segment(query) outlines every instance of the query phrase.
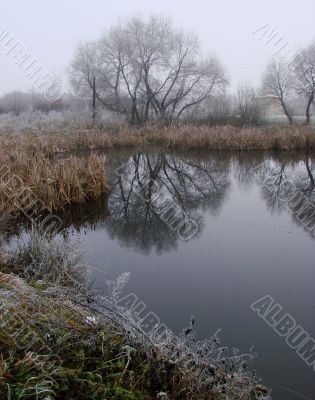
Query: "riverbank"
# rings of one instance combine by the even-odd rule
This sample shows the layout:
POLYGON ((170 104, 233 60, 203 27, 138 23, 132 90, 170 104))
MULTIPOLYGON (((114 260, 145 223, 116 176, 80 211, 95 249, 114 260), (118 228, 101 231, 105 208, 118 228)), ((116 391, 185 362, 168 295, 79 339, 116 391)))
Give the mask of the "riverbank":
POLYGON ((219 338, 215 338, 218 344, 210 341, 192 345, 190 333, 183 331, 184 336, 173 338, 171 342, 155 342, 154 335, 149 335, 137 319, 115 300, 125 280, 124 276, 112 283, 113 293, 101 298, 88 288, 84 268, 76 255, 77 250, 62 241, 57 242, 35 234, 28 244, 11 254, 3 254, 0 263, 0 310, 1 314, 0 337, 0 397, 6 398, 51 399, 101 400, 105 398, 133 400, 168 399, 179 400, 226 399, 250 400, 266 394, 266 390, 252 372, 248 371, 243 358, 241 363, 225 354, 218 357, 219 338), (200 352, 207 342, 208 352, 200 352))

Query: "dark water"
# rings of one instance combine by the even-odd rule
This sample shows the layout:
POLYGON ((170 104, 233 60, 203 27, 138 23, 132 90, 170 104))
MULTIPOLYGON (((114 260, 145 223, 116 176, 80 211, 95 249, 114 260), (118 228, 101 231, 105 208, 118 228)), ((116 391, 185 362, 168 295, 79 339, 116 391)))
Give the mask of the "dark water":
POLYGON ((315 247, 314 187, 315 167, 314 157, 302 155, 224 154, 210 153, 166 154, 157 150, 134 152, 130 150, 109 154, 112 191, 108 198, 80 211, 66 221, 75 237, 79 236, 95 278, 97 289, 104 290, 107 279, 113 279, 123 272, 132 272, 125 291, 134 293, 176 333, 186 326, 190 316, 195 315, 199 338, 210 336, 220 327, 222 341, 232 348, 236 347, 245 353, 253 345, 259 355, 254 366, 266 385, 273 387, 272 398, 284 400, 315 399, 315 373, 273 329, 251 309, 251 304, 266 295, 272 296, 311 336, 315 338, 315 247), (184 218, 190 218, 197 223, 198 231, 190 240, 182 240, 176 230, 184 218), (171 203, 179 212, 179 222, 171 226, 166 222, 167 210, 171 203), (296 193, 299 197, 291 207, 288 202, 296 193))

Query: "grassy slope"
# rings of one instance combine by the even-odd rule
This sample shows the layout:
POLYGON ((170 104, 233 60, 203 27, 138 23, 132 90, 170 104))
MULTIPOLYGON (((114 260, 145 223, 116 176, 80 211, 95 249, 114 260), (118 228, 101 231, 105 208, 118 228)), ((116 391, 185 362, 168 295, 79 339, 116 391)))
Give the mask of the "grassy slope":
MULTIPOLYGON (((49 395, 55 399, 154 399, 161 390, 170 394, 172 399, 195 399, 193 376, 166 359, 157 349, 146 347, 136 342, 131 343, 119 331, 119 327, 100 320, 96 323, 87 317, 92 315, 84 308, 70 301, 54 290, 49 290, 44 283, 29 286, 20 278, 0 273, 0 293, 2 321, 0 340, 1 357, 0 366, 0 398, 9 398, 16 399, 23 395, 27 398, 35 399, 35 393, 40 391, 42 397, 49 395), (130 353, 130 362, 127 369, 128 355, 130 353)), ((213 399, 220 398, 209 391, 207 394, 199 394, 198 399, 213 399)))

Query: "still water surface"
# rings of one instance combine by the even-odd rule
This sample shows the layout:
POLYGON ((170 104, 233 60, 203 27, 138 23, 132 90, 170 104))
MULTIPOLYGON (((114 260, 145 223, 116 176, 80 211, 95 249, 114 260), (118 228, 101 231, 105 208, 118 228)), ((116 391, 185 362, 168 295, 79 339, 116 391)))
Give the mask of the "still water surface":
POLYGON ((195 315, 199 339, 213 334, 218 328, 222 329, 221 337, 224 343, 245 352, 253 345, 259 355, 255 363, 256 370, 266 384, 273 388, 272 398, 284 400, 315 398, 315 373, 264 320, 260 319, 249 306, 264 295, 271 295, 311 336, 315 337, 315 239, 309 229, 314 223, 313 205, 315 167, 314 158, 303 156, 276 156, 236 154, 232 155, 207 153, 169 154, 153 150, 140 152, 123 151, 110 154, 110 178, 112 191, 107 200, 84 212, 76 221, 72 236, 79 236, 86 252, 85 257, 93 269, 97 287, 102 290, 107 279, 113 279, 123 272, 132 272, 126 291, 133 292, 176 333, 186 326, 190 316, 195 315), (198 232, 189 240, 181 240, 175 230, 162 220, 163 212, 171 202, 198 223, 198 232), (295 209, 286 204, 293 186, 303 195, 295 209), (304 207, 303 222, 297 218, 298 211, 304 207), (256 167, 264 161, 257 178, 256 167), (268 185, 261 180, 263 176, 269 176, 268 185), (164 194, 154 201, 156 193, 164 194))
POLYGON ((173 331, 178 332, 187 325, 190 316, 194 314, 200 340, 211 335, 220 327, 222 341, 230 347, 236 347, 245 353, 252 345, 259 354, 254 366, 266 385, 273 387, 272 398, 282 400, 315 399, 315 372, 285 344, 285 338, 278 336, 274 330, 251 309, 251 304, 266 295, 272 296, 311 336, 315 338, 315 238, 309 228, 315 226, 314 207, 314 188, 315 166, 314 157, 299 155, 228 154, 203 152, 199 153, 171 154, 152 149, 143 151, 118 151, 109 154, 110 181, 112 190, 109 196, 91 207, 84 208, 67 220, 73 238, 79 238, 85 251, 85 257, 93 272, 96 286, 101 292, 106 286, 106 280, 113 279, 126 270, 132 274, 125 293, 133 292, 173 331), (198 232, 189 240, 181 240, 174 227, 170 227, 163 216, 171 203, 183 214, 197 222, 198 232), (288 206, 287 201, 292 194, 292 187, 301 195, 293 208, 288 206), (304 221, 299 221, 298 214, 302 208, 304 221), (255 167, 264 162, 255 175, 255 167), (268 176, 267 183, 262 180, 268 176))

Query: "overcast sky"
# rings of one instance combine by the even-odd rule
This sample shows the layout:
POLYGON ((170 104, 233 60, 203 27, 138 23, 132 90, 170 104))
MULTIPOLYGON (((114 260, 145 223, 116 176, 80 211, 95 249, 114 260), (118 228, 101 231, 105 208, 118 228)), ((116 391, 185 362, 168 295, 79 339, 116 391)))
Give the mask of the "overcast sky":
MULTIPOLYGON (((233 89, 238 83, 247 82, 258 86, 264 69, 271 56, 267 48, 251 33, 266 24, 272 25, 283 38, 298 49, 309 44, 315 37, 315 0, 309 0, 195 0, 191 1, 175 0, 159 0, 155 1, 145 0, 49 0, 0 0, 0 24, 10 31, 15 39, 23 44, 46 68, 65 82, 67 78, 67 68, 72 59, 76 45, 81 41, 96 39, 108 28, 122 18, 135 15, 146 16, 152 14, 164 15, 172 19, 175 27, 194 32, 199 36, 204 54, 215 54, 225 66, 233 89)), ((16 68, 0 46, 0 94, 14 90, 29 90, 33 86, 16 68)))

